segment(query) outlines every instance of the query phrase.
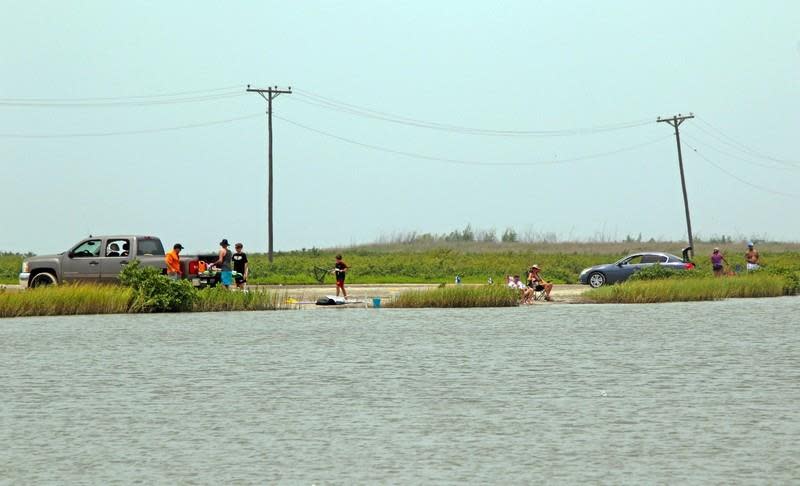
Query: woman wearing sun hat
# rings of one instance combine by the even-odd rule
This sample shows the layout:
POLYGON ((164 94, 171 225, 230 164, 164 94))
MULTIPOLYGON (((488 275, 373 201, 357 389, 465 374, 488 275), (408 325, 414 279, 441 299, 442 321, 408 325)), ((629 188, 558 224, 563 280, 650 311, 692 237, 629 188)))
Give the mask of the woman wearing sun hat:
POLYGON ((553 288, 553 284, 544 280, 540 275, 540 268, 537 264, 533 264, 530 268, 528 278, 531 286, 533 286, 534 290, 538 292, 544 290, 545 294, 545 300, 550 301, 551 299, 550 294, 553 288))

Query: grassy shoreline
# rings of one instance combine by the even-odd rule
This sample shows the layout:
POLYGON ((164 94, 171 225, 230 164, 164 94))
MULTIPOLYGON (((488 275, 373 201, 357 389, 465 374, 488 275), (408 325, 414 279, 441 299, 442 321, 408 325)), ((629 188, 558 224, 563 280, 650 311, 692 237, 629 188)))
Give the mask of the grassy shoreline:
POLYGON ((719 278, 713 277, 648 280, 633 280, 616 285, 591 290, 582 295, 585 301, 593 303, 655 303, 721 300, 731 298, 757 298, 795 295, 798 291, 796 282, 786 277, 764 273, 754 273, 752 274, 719 278))
MULTIPOLYGON (((153 311, 142 308, 134 290, 128 287, 112 285, 69 284, 15 292, 0 291, 0 318, 45 316, 138 313, 149 313, 153 311)), ((234 311, 278 310, 288 308, 284 292, 258 290, 249 292, 237 292, 220 289, 205 289, 196 293, 196 297, 188 309, 180 312, 211 312, 234 311)))
POLYGON ((393 300, 387 303, 386 307, 397 308, 463 308, 486 307, 514 307, 519 305, 520 292, 515 289, 510 289, 503 285, 485 285, 483 286, 449 286, 426 290, 414 290, 403 292, 393 300))

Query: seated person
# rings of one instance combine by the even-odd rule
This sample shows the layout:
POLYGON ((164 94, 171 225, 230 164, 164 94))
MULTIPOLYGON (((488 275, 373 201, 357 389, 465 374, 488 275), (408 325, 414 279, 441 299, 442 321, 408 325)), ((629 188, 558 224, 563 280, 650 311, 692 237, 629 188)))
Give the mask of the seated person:
POLYGON ((537 291, 545 291, 545 300, 551 301, 550 293, 552 292, 553 284, 546 281, 540 276, 540 267, 535 264, 530 267, 528 275, 528 279, 532 287, 537 291))
POLYGON ((111 257, 116 257, 121 256, 119 245, 115 242, 110 244, 109 245, 107 249, 106 256, 111 257))
POLYGON ((127 241, 123 243, 121 255, 122 256, 124 257, 129 255, 129 244, 127 241))
POLYGON ((513 278, 513 285, 520 290, 521 296, 520 304, 529 304, 533 302, 533 289, 525 285, 520 279, 520 275, 515 275, 513 278))

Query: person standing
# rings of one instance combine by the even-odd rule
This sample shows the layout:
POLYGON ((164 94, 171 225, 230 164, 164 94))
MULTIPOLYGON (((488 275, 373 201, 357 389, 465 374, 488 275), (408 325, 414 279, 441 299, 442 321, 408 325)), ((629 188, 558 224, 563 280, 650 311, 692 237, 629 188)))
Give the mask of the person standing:
POLYGON ((745 255, 746 265, 747 270, 750 271, 758 270, 760 267, 759 259, 760 257, 758 251, 754 249, 754 245, 753 242, 748 242, 748 250, 745 255))
POLYGON ((181 278, 182 273, 180 259, 179 255, 183 247, 179 242, 173 245, 173 250, 167 253, 165 257, 165 261, 167 266, 167 276, 172 279, 177 280, 181 278))
POLYGON ((717 277, 721 277, 724 273, 724 267, 723 263, 728 264, 727 260, 724 257, 720 252, 719 248, 714 248, 711 256, 710 257, 713 273, 717 277))
POLYGON ((220 243, 220 249, 217 261, 213 262, 215 266, 220 269, 221 281, 222 285, 226 288, 230 288, 232 281, 232 269, 231 267, 232 255, 229 249, 229 243, 227 239, 223 239, 220 243))
POLYGON ((243 244, 239 242, 235 244, 235 252, 232 256, 233 265, 233 269, 238 275, 235 277, 236 287, 243 290, 247 281, 249 270, 248 260, 247 256, 243 251, 243 244))
POLYGON ((344 298, 347 299, 347 294, 344 285, 347 269, 348 271, 349 267, 342 259, 342 255, 338 253, 335 257, 336 261, 334 266, 333 273, 335 274, 336 282, 336 295, 339 296, 340 288, 344 298))

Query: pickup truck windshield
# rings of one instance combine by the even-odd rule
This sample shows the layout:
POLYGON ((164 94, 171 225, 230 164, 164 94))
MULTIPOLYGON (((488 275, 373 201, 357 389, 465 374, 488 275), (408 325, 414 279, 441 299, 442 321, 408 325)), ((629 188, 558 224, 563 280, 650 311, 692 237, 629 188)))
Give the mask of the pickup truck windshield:
POLYGON ((164 250, 161 241, 157 239, 143 238, 138 240, 137 252, 137 256, 153 255, 157 255, 164 256, 164 250))

